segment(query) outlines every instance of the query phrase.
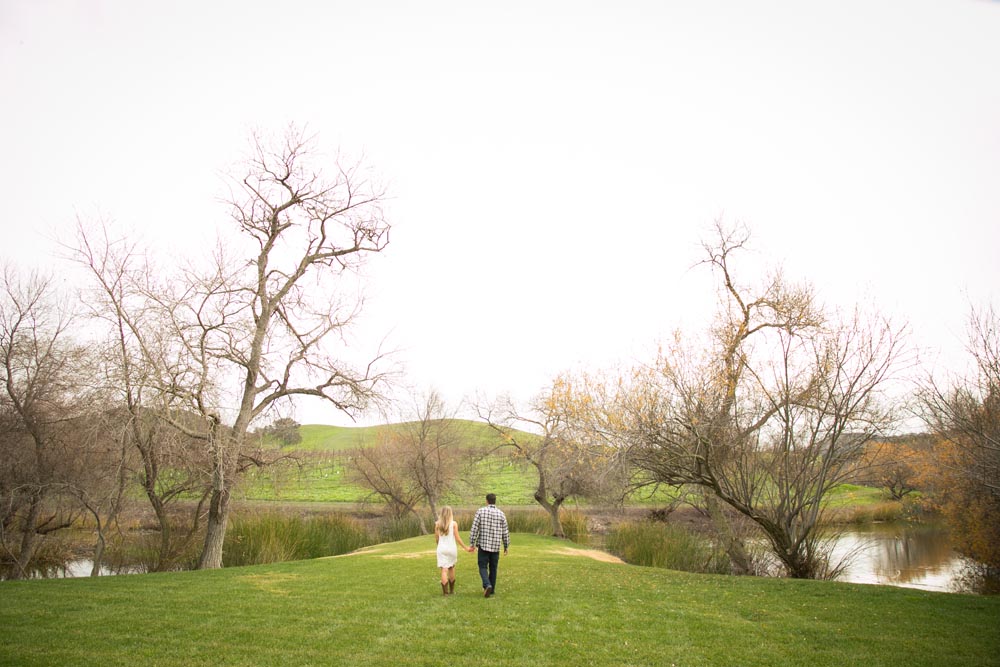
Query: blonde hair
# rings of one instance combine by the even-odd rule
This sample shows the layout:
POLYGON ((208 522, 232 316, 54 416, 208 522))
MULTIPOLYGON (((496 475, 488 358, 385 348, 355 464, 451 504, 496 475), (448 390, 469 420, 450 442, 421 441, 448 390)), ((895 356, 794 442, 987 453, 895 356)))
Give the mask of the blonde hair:
POLYGON ((451 507, 447 505, 443 507, 442 506, 439 517, 435 525, 437 532, 441 535, 445 535, 449 533, 453 519, 453 511, 451 507))

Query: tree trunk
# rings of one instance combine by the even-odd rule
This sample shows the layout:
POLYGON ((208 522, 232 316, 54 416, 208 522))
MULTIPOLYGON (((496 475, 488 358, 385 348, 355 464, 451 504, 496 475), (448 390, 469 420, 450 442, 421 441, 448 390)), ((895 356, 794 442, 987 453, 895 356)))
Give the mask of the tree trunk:
POLYGON ((818 570, 818 564, 815 559, 810 558, 799 549, 798 551, 780 554, 780 558, 786 569, 787 574, 790 578, 803 579, 810 579, 815 578, 818 570))
POLYGON ((222 439, 219 431, 221 423, 217 416, 211 415, 210 440, 213 452, 212 491, 208 517, 206 524, 206 535, 198 569, 217 569, 222 567, 223 548, 228 519, 230 492, 230 487, 225 464, 226 458, 224 448, 228 443, 222 439))
POLYGON ((171 544, 172 532, 169 517, 161 498, 156 494, 155 487, 146 481, 146 493, 154 512, 160 531, 159 549, 157 560, 153 567, 153 571, 165 571, 171 559, 171 544))
POLYGON ((436 523, 438 515, 438 511, 437 507, 436 500, 434 496, 428 495, 428 502, 431 513, 432 521, 436 523))
POLYGON ((553 534, 553 536, 560 538, 565 538, 564 532, 559 515, 560 509, 564 499, 558 499, 553 503, 548 501, 546 497, 537 491, 533 498, 549 513, 553 534))
POLYGON ((223 546, 228 519, 230 491, 227 487, 213 489, 206 528, 206 534, 204 546, 197 569, 217 569, 222 567, 223 546))
POLYGON ((741 575, 750 574, 752 570, 750 558, 743 542, 735 533, 729 518, 725 515, 723 507, 717 497, 710 489, 702 488, 702 494, 707 512, 730 560, 734 574, 741 575))
POLYGON ((560 500, 550 506, 548 510, 550 515, 552 525, 553 535, 558 538, 565 538, 565 534, 560 519, 560 510, 562 501, 560 500))
POLYGON ((9 574, 9 579, 21 579, 26 576, 28 567, 37 548, 38 538, 37 527, 42 505, 42 493, 35 493, 32 498, 27 517, 24 524, 21 545, 13 566, 9 574))
POLYGON ((99 522, 98 527, 98 540, 94 550, 93 561, 90 576, 95 577, 99 576, 103 560, 103 556, 106 543, 103 530, 99 522))

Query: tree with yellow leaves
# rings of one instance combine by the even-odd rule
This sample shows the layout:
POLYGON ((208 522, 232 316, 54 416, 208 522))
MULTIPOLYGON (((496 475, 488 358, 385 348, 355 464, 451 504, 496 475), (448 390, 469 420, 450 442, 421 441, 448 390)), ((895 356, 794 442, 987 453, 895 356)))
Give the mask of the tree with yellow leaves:
POLYGON ((516 457, 529 464, 537 473, 537 484, 532 497, 550 516, 553 536, 565 537, 559 514, 564 503, 569 499, 602 496, 613 492, 621 479, 615 475, 616 468, 608 464, 615 451, 609 448, 600 449, 593 446, 593 432, 579 428, 579 415, 586 410, 590 396, 568 375, 560 375, 525 408, 519 408, 506 396, 488 405, 478 407, 479 416, 493 429, 498 439, 498 447, 512 450, 516 457))
POLYGON ((932 377, 927 378, 920 394, 924 419, 938 440, 934 449, 937 481, 930 496, 941 510, 950 526, 957 549, 974 561, 980 586, 989 590, 1000 590, 1000 317, 991 307, 971 312, 967 349, 974 363, 971 377, 939 381, 932 377))
POLYGON ((905 436, 880 439, 869 443, 861 459, 858 479, 862 483, 884 489, 892 499, 898 501, 919 490, 924 483, 931 453, 931 443, 927 442, 928 438, 922 435, 905 436))

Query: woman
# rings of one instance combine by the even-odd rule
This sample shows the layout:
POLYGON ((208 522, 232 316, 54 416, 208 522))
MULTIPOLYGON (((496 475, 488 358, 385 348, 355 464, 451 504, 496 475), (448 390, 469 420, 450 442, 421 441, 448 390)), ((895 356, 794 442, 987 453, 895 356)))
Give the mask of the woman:
POLYGON ((437 546, 437 564, 441 571, 441 585, 444 596, 454 592, 455 580, 455 566, 457 562, 457 545, 461 545, 463 550, 470 551, 472 547, 466 547, 459 534, 457 523, 454 521, 452 507, 444 506, 441 510, 440 515, 435 525, 435 535, 437 546))

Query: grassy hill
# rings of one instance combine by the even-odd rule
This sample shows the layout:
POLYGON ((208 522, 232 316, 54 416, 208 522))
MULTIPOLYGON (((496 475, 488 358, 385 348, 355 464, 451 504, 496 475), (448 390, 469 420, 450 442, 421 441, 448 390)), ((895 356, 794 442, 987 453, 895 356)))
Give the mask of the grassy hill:
MULTIPOLYGON (((236 497, 257 501, 360 503, 368 494, 366 490, 347 481, 346 457, 350 450, 377 443, 378 430, 392 426, 346 427, 313 424, 300 426, 302 441, 296 445, 284 447, 282 451, 295 455, 298 459, 283 466, 250 471, 236 497)), ((535 505, 533 495, 537 482, 537 473, 525 462, 512 464, 501 455, 478 466, 474 477, 444 500, 453 505, 479 504, 486 488, 497 493, 505 505, 535 505)), ((831 496, 831 506, 835 508, 877 504, 883 500, 879 489, 845 485, 831 496)), ((497 442, 494 432, 486 423, 470 420, 458 420, 467 447, 487 450, 495 446, 497 442)), ((654 496, 638 495, 632 499, 633 504, 646 505, 666 502, 671 492, 661 488, 654 496)))
POLYGON ((290 451, 341 451, 369 445, 375 442, 376 433, 380 427, 343 427, 312 424, 300 426, 299 432, 302 437, 302 441, 296 445, 285 448, 290 451))
MULTIPOLYGON (((363 427, 341 427, 325 425, 311 424, 300 426, 299 430, 303 442, 285 449, 289 451, 317 451, 336 452, 375 444, 379 430, 392 427, 392 425, 363 427)), ((467 445, 473 447, 488 447, 494 445, 496 440, 490 427, 485 423, 471 420, 455 419, 464 436, 467 445)))
POLYGON ((1000 599, 838 583, 696 575, 604 562, 568 542, 515 533, 509 557, 502 558, 497 597, 483 599, 475 574, 475 556, 461 554, 455 596, 441 596, 431 538, 423 537, 377 546, 349 556, 245 568, 90 579, 0 582, 0 665, 86 665, 253 666, 362 665, 409 666, 466 663, 535 667, 572 665, 695 666, 711 665, 840 667, 997 665, 1000 660, 1000 599))
MULTIPOLYGON (((379 430, 394 426, 344 427, 312 424, 300 426, 301 442, 281 450, 297 458, 286 465, 250 471, 236 496, 257 501, 329 502, 360 503, 369 494, 366 490, 347 481, 347 460, 350 450, 376 444, 379 430)), ((524 465, 510 466, 501 457, 479 463, 474 478, 465 485, 460 485, 455 494, 446 498, 445 502, 456 504, 479 503, 482 499, 484 482, 510 505, 534 505, 533 494, 536 481, 533 471, 524 465)), ((469 420, 455 420, 461 430, 466 447, 485 451, 497 445, 495 434, 486 423, 469 420)))

